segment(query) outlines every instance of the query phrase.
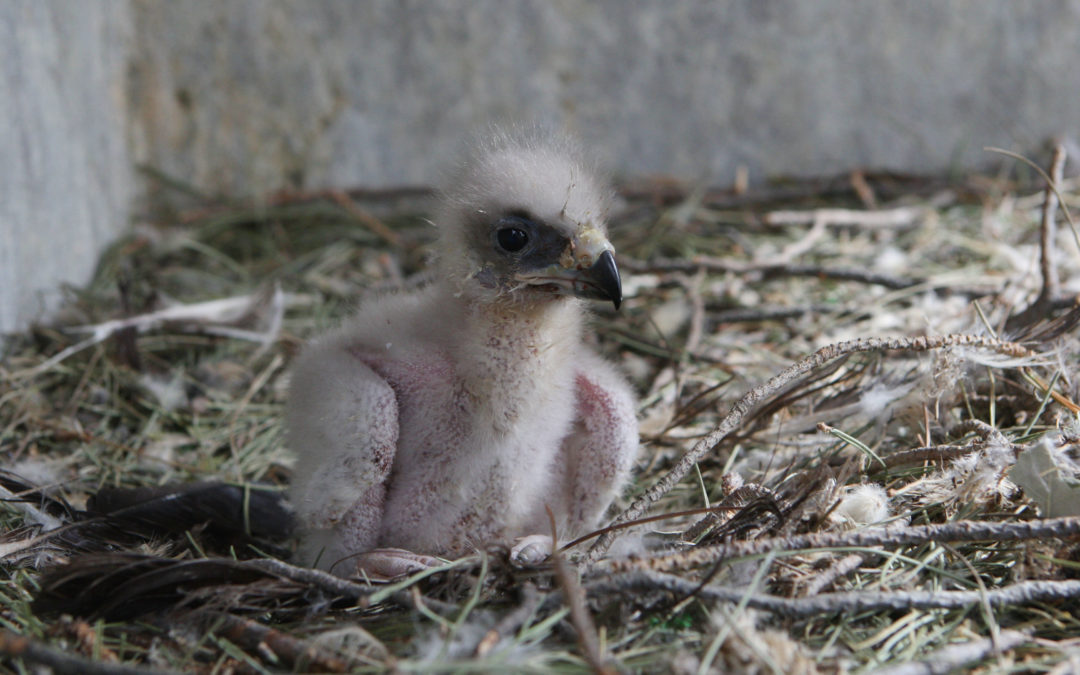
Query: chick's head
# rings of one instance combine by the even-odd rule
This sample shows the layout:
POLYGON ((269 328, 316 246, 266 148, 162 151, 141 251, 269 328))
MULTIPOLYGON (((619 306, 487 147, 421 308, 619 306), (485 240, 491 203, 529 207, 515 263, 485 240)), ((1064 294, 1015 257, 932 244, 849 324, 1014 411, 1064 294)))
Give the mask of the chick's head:
POLYGON ((567 296, 608 300, 618 307, 622 300, 621 283, 605 224, 610 195, 569 145, 551 140, 501 138, 488 143, 464 166, 444 198, 439 220, 441 231, 439 262, 443 275, 463 296, 484 301, 527 304, 551 302, 567 296))

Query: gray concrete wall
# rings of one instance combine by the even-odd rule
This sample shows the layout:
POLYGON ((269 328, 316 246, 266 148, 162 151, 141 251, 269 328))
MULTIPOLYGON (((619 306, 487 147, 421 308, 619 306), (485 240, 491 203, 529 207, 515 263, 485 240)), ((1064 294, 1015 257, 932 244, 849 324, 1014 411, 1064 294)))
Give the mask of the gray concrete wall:
MULTIPOLYGON (((486 0, 442 2, 395 0, 297 2, 286 0, 99 0, 19 0, 0 5, 0 155, 18 157, 0 168, 0 250, 4 267, 0 331, 26 318, 40 288, 52 286, 55 236, 40 237, 45 225, 63 226, 62 242, 103 241, 125 222, 124 208, 136 194, 151 202, 170 196, 152 183, 135 184, 129 166, 145 162, 209 194, 258 195, 277 188, 430 183, 457 153, 469 132, 491 122, 536 121, 577 132, 621 175, 659 174, 729 183, 740 164, 758 181, 772 175, 821 175, 859 166, 934 173, 999 161, 980 149, 989 144, 1032 152, 1057 133, 1080 138, 1080 1, 953 0, 946 3, 772 0, 657 2, 642 0, 486 0), (21 86, 18 102, 2 95, 21 86)), ((57 266, 73 280, 87 271, 94 247, 83 243, 57 266)))
POLYGON ((278 185, 376 185, 431 181, 468 131, 493 120, 536 120, 577 131, 601 150, 615 169, 629 174, 660 173, 728 182, 740 163, 757 179, 777 174, 818 175, 861 166, 936 172, 993 160, 981 150, 985 144, 1030 149, 1054 134, 1080 129, 1080 3, 961 0, 940 3, 772 0, 661 2, 622 0, 415 2, 404 0, 306 2, 235 0, 226 3, 136 2, 144 108, 138 108, 140 158, 213 189, 256 191, 278 185))
POLYGON ((131 160, 125 140, 126 106, 125 74, 131 22, 123 2, 42 2, 38 0, 10 0, 0 3, 0 331, 10 331, 39 316, 58 301, 61 283, 84 284, 94 268, 100 248, 125 229, 133 187, 131 160))

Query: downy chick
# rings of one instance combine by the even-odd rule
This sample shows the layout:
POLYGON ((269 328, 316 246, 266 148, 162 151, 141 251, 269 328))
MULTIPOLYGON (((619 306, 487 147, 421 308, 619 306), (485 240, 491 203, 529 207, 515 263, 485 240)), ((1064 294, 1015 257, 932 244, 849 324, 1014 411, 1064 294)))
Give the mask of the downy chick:
POLYGON ((289 445, 298 457, 291 492, 302 537, 301 554, 304 561, 343 575, 395 576, 437 562, 429 556, 458 556, 487 544, 519 541, 513 556, 533 560, 550 550, 548 507, 553 510, 561 539, 593 530, 628 477, 638 446, 634 394, 620 374, 582 342, 586 298, 622 303, 621 283, 604 223, 610 195, 565 142, 534 137, 501 136, 480 147, 444 194, 437 218, 440 234, 435 282, 417 292, 389 295, 362 304, 355 319, 308 346, 295 364, 287 415, 289 445))

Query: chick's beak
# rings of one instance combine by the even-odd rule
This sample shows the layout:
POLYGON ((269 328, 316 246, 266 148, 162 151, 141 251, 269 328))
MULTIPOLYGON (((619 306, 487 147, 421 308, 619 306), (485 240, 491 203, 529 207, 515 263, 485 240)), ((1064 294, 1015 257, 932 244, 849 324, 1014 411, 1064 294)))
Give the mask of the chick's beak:
POLYGON ((576 296, 581 298, 611 301, 616 309, 620 307, 622 300, 621 279, 611 249, 604 249, 590 266, 586 267, 571 263, 568 267, 567 262, 551 265, 535 273, 525 273, 516 275, 518 280, 551 293, 576 296))
POLYGON ((621 278, 611 250, 605 250, 591 267, 583 272, 591 281, 593 286, 583 285, 581 289, 591 292, 587 295, 578 293, 583 296, 612 301, 616 311, 620 307, 622 300, 621 278))

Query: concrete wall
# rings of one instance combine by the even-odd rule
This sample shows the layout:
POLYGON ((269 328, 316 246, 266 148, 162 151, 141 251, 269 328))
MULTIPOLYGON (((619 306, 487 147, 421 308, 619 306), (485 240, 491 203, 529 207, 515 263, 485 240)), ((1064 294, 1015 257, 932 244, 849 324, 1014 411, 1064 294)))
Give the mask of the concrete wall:
POLYGON ((131 21, 124 2, 42 2, 38 0, 10 0, 0 4, 0 332, 14 330, 57 303, 61 283, 85 284, 103 245, 124 230, 133 188, 131 158, 125 141, 126 105, 125 77, 131 21))
POLYGON ((958 0, 940 3, 775 0, 652 2, 646 0, 415 2, 404 1, 299 3, 235 0, 225 3, 137 2, 138 63, 147 108, 137 105, 141 158, 210 188, 241 191, 291 183, 299 185, 429 182, 468 131, 493 120, 537 120, 574 130, 599 147, 618 171, 730 180, 737 164, 746 164, 757 179, 776 174, 817 175, 862 166, 936 172, 995 159, 981 152, 986 144, 1032 149, 1052 134, 1080 130, 1080 2, 1015 3, 1010 0, 958 0))
MULTIPOLYGON (((1053 134, 1080 136, 1080 92, 1076 72, 1080 27, 1080 0, 1019 3, 1008 0, 956 0, 946 3, 772 0, 656 2, 644 0, 484 0, 433 3, 402 0, 295 2, 287 0, 103 0, 93 3, 21 0, 0 6, 0 87, 22 86, 28 101, 7 104, 0 89, 0 151, 35 143, 55 166, 32 177, 23 170, 0 166, 0 226, 34 232, 43 220, 106 235, 122 223, 127 194, 158 201, 170 195, 150 183, 135 185, 128 167, 133 161, 152 165, 210 194, 257 195, 276 188, 431 183, 457 152, 468 133, 488 123, 524 120, 570 129, 590 143, 615 171, 627 175, 659 173, 728 183, 741 163, 757 181, 775 174, 819 175, 861 166, 931 173, 999 161, 980 150, 985 144, 1035 151, 1053 134), (29 30, 43 37, 17 40, 13 51, 9 34, 29 30), (23 206, 15 212, 2 196, 19 193, 23 206), (61 193, 73 202, 65 207, 53 202, 61 193)), ((15 265, 42 266, 41 249, 24 245, 15 265)), ((0 329, 10 329, 26 312, 3 310, 0 329)), ((18 307, 35 291, 20 285, 18 307)))

